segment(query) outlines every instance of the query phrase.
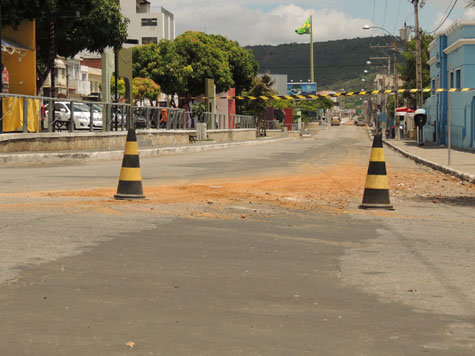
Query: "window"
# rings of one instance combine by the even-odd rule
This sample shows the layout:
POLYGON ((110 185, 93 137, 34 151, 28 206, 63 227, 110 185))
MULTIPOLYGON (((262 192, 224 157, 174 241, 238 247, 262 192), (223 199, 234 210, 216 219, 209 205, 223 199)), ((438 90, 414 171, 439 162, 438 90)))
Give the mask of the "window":
POLYGON ((457 69, 455 73, 455 88, 460 89, 461 87, 461 69, 457 69))
POLYGON ((436 89, 436 81, 437 80, 433 79, 431 81, 431 89, 434 90, 436 89))
POLYGON ((65 78, 65 69, 61 68, 60 67, 57 71, 57 77, 60 78, 65 78))
POLYGON ((158 37, 142 37, 142 44, 155 43, 155 44, 158 43, 157 38, 158 37))
POLYGON ((158 24, 158 19, 156 18, 142 18, 141 21, 142 26, 157 26, 158 24))
POLYGON ((83 73, 82 74, 82 81, 87 81, 87 74, 83 73))
POLYGON ((450 88, 454 88, 454 73, 452 70, 450 73, 449 86, 450 88))

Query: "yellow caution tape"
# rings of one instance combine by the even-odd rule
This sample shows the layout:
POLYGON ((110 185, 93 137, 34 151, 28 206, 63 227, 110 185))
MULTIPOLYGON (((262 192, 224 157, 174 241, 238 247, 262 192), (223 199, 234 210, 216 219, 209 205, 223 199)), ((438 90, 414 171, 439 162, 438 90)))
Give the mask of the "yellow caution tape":
MULTIPOLYGON (((396 90, 390 90, 370 90, 368 91, 364 90, 357 92, 339 92, 331 94, 324 94, 294 95, 286 95, 280 96, 276 95, 253 97, 255 96, 228 96, 206 97, 202 96, 198 97, 191 97, 192 100, 201 99, 225 99, 230 100, 234 99, 241 100, 265 100, 263 101, 272 100, 280 100, 284 99, 291 100, 306 100, 317 99, 321 97, 343 97, 361 95, 373 95, 384 94, 388 95, 396 93, 396 90)), ((434 89, 427 88, 423 89, 398 89, 397 93, 401 94, 406 93, 415 93, 419 92, 426 93, 461 92, 468 92, 475 91, 475 88, 453 88, 449 89, 443 88, 434 89)), ((185 99, 184 97, 180 97, 180 99, 185 99)))

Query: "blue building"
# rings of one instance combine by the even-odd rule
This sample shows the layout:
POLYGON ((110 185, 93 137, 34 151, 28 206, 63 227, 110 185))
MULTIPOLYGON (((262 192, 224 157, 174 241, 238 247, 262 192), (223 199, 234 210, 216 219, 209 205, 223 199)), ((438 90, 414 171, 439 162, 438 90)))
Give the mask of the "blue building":
POLYGON ((475 88, 475 21, 458 20, 444 32, 437 34, 429 49, 430 53, 430 61, 429 59, 431 82, 431 97, 427 99, 424 105, 428 116, 428 124, 424 129, 424 136, 426 141, 434 141, 440 144, 448 145, 448 125, 449 109, 451 114, 451 146, 475 151, 475 91, 437 92, 437 89, 464 88, 475 88))

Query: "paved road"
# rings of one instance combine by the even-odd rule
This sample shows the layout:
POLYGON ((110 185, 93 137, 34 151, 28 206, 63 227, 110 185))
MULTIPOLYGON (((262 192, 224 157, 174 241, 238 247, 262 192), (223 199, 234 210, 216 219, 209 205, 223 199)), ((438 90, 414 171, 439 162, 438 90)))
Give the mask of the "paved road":
POLYGON ((0 240, 3 249, 0 264, 0 355, 212 355, 242 354, 259 355, 412 355, 423 353, 434 355, 472 355, 475 350, 474 255, 475 251, 473 189, 410 162, 388 149, 385 156, 392 175, 407 188, 412 177, 441 182, 443 193, 409 194, 407 189, 393 192, 394 212, 358 211, 363 186, 355 195, 351 187, 365 183, 356 167, 366 170, 371 144, 363 128, 340 126, 321 131, 317 138, 191 154, 141 159, 144 190, 149 200, 140 202, 116 202, 111 200, 121 167, 118 161, 94 163, 2 168, 0 179, 0 240), (279 194, 279 176, 287 192, 279 194), (337 188, 345 192, 344 206, 337 188), (299 191, 302 180, 309 191, 299 191))

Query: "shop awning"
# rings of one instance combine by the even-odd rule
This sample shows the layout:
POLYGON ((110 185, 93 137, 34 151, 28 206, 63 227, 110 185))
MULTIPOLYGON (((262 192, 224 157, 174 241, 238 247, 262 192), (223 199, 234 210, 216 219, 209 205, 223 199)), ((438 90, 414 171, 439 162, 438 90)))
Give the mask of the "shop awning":
POLYGON ((16 53, 22 56, 25 52, 23 51, 31 51, 34 49, 31 49, 13 40, 8 38, 2 37, 1 40, 1 50, 6 52, 10 54, 16 53))
POLYGON ((407 107, 399 107, 401 108, 396 108, 396 112, 399 113, 412 113, 416 112, 412 109, 407 107))

